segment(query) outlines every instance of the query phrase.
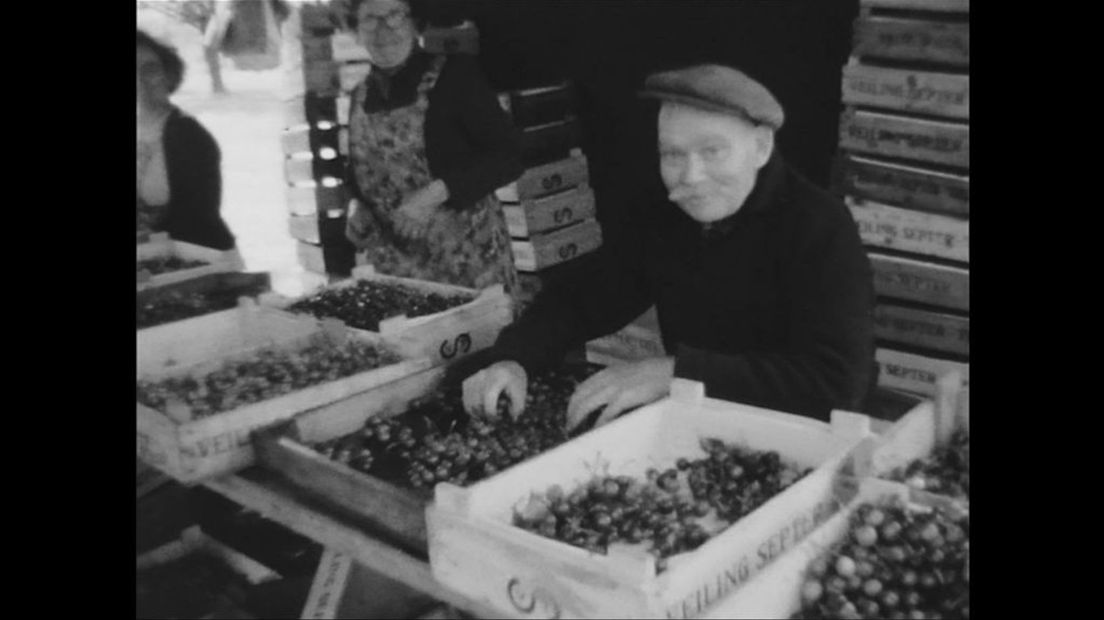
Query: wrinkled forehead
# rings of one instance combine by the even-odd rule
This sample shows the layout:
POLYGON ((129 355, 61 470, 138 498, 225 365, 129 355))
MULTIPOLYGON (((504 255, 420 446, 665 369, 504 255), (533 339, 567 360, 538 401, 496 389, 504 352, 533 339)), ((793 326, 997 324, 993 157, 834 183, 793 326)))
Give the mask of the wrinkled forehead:
POLYGON ((658 115, 659 138, 661 142, 680 142, 697 140, 712 137, 719 137, 731 140, 750 138, 755 128, 753 124, 738 116, 716 112, 677 103, 663 102, 658 115))
POLYGON ((381 17, 391 13, 397 10, 409 10, 407 3, 400 0, 364 0, 358 8, 357 15, 361 18, 371 16, 381 17))

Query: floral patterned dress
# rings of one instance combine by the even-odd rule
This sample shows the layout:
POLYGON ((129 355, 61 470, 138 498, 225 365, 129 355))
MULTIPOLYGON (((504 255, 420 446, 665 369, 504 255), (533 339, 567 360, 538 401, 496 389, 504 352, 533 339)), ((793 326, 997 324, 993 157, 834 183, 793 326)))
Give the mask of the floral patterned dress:
POLYGON ((368 113, 363 108, 368 86, 367 80, 358 86, 351 101, 349 145, 354 182, 367 203, 363 205, 371 220, 363 251, 366 261, 380 273, 479 288, 501 283, 508 293, 515 290, 517 279, 506 221, 501 207, 493 193, 460 210, 442 206, 433 213, 424 239, 408 240, 397 234, 395 226, 396 211, 406 195, 426 186, 433 180, 426 155, 424 127, 428 98, 446 61, 446 56, 436 56, 419 83, 416 101, 408 106, 368 113))

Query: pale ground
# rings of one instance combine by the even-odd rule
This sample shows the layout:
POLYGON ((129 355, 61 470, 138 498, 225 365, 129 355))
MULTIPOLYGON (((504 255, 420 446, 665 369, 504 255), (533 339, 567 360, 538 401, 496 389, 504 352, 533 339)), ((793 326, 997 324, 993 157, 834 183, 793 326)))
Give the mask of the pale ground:
POLYGON ((269 71, 239 71, 226 56, 221 59, 223 81, 230 93, 223 95, 212 95, 210 78, 202 54, 200 31, 191 26, 175 22, 154 10, 139 10, 138 26, 153 36, 176 47, 188 66, 185 81, 172 99, 178 106, 195 117, 213 134, 221 149, 223 185, 222 215, 236 237, 247 271, 272 271, 276 288, 285 280, 300 278, 302 271, 297 262, 294 241, 288 233, 281 151, 279 137, 284 124, 280 106, 283 78, 280 68, 269 71))

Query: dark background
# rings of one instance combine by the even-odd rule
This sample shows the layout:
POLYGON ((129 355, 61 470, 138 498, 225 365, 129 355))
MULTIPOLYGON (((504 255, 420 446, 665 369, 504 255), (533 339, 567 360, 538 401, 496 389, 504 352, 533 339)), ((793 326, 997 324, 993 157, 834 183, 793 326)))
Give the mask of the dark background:
POLYGON ((841 72, 851 47, 852 23, 858 12, 858 0, 448 0, 428 5, 430 21, 443 24, 461 17, 472 19, 480 29, 480 63, 496 90, 539 86, 570 78, 577 88, 582 139, 604 229, 610 232, 633 204, 665 194, 657 171, 655 115, 658 105, 635 96, 649 72, 709 61, 738 67, 767 86, 783 105, 787 119, 776 140, 785 157, 815 183, 826 187, 838 137, 841 72))

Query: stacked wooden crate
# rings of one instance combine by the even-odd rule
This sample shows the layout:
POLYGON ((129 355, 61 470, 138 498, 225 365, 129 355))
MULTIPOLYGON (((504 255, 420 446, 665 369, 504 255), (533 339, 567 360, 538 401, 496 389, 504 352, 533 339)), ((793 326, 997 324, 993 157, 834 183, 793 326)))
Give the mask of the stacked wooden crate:
POLYGON ((957 369, 968 386, 969 326, 969 0, 862 0, 852 57, 843 71, 843 112, 834 188, 849 204, 871 258, 878 300, 876 310, 877 359, 882 387, 931 395, 937 377, 957 369))
POLYGON ((594 251, 601 245, 601 230, 596 218, 595 196, 589 185, 587 160, 579 146, 579 127, 575 112, 575 95, 573 86, 568 82, 510 92, 500 94, 500 101, 521 133, 525 171, 517 181, 496 191, 502 202, 511 236, 515 262, 521 280, 517 299, 521 305, 529 303, 539 290, 576 259, 594 251))

